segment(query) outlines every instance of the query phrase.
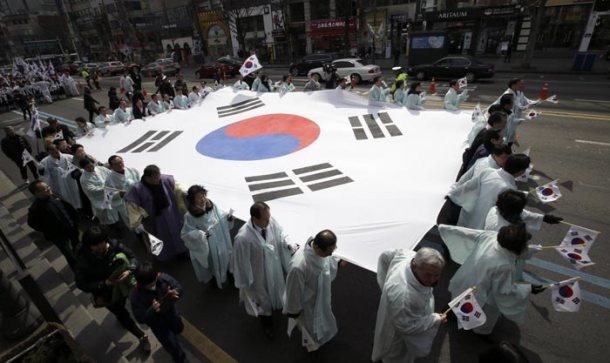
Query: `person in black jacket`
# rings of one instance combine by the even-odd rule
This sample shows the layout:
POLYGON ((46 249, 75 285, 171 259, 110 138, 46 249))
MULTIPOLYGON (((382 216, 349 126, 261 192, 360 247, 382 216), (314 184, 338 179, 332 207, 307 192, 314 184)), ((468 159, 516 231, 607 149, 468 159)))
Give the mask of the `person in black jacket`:
POLYGON ((134 91, 141 91, 142 89, 142 79, 140 71, 140 67, 136 65, 135 65, 130 68, 130 76, 134 83, 134 91))
POLYGON ((110 87, 108 92, 109 104, 109 108, 113 111, 117 108, 119 107, 120 101, 117 95, 117 92, 115 87, 110 87))
POLYGON ((100 226, 93 226, 83 233, 81 246, 77 254, 76 277, 76 286, 83 291, 93 294, 94 307, 105 307, 113 313, 122 326, 138 338, 142 347, 145 352, 150 352, 150 344, 147 336, 138 326, 125 307, 126 297, 113 297, 115 285, 124 284, 128 279, 133 278, 132 274, 138 265, 133 252, 118 242, 110 240, 107 233, 100 226), (118 274, 116 262, 120 257, 128 259, 128 267, 118 274))
POLYGON ((93 119, 93 115, 95 114, 99 114, 98 110, 97 109, 96 104, 100 104, 99 103, 96 99, 94 99, 89 88, 85 86, 84 91, 83 99, 84 101, 84 107, 89 113, 89 122, 95 125, 93 119))
POLYGON ((62 135, 63 135, 62 139, 66 140, 67 143, 71 145, 74 143, 75 135, 70 129, 70 128, 66 126, 59 123, 57 119, 51 117, 47 119, 48 125, 41 130, 42 136, 44 138, 49 137, 47 136, 54 135, 61 131, 62 135))
POLYGON ((50 187, 44 182, 39 180, 34 180, 28 187, 29 190, 36 198, 28 210, 28 216, 27 223, 31 228, 44 234, 45 239, 53 243, 61 251, 70 267, 74 270, 76 265, 76 261, 73 250, 78 243, 78 227, 79 219, 76 210, 68 203, 53 194, 50 187))
POLYGON ((132 109, 132 113, 134 117, 134 119, 143 119, 148 116, 150 116, 149 110, 143 102, 142 100, 138 99, 134 104, 132 109))
POLYGON ((24 150, 27 150, 31 156, 32 149, 26 138, 20 135, 16 134, 12 126, 6 126, 4 129, 6 135, 1 142, 1 148, 4 154, 17 165, 20 170, 21 176, 26 185, 28 181, 26 165, 29 168, 35 179, 39 178, 36 166, 33 160, 29 161, 24 165, 22 156, 24 150))
POLYGON ((181 363, 185 362, 185 355, 176 336, 182 332, 184 327, 180 316, 176 309, 175 304, 182 296, 183 288, 172 276, 157 271, 152 262, 146 260, 136 268, 135 275, 137 284, 130 294, 130 299, 132 310, 137 321, 149 326, 159 341, 172 357, 174 362, 181 363))

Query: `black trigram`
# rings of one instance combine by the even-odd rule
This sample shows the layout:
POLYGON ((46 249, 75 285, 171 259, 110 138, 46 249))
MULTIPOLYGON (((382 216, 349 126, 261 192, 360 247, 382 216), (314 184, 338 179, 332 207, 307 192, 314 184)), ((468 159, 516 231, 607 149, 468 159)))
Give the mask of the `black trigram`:
POLYGON ((244 177, 249 189, 252 193, 252 197, 254 201, 267 201, 304 193, 309 190, 313 192, 353 182, 353 180, 345 175, 339 170, 328 163, 324 163, 270 174, 244 177))
POLYGON ((376 118, 374 114, 368 114, 361 116, 364 121, 364 125, 358 116, 349 117, 349 121, 353 131, 356 140, 365 140, 371 137, 374 139, 387 137, 388 134, 390 137, 401 136, 403 134, 387 113, 383 112, 377 114, 377 118, 376 118), (387 130, 384 134, 383 128, 387 130), (380 123, 383 127, 380 126, 380 123))
POLYGON ((163 131, 149 130, 139 138, 122 149, 118 150, 117 153, 124 153, 131 152, 135 153, 144 152, 154 152, 158 151, 180 135, 184 131, 163 131))
POLYGON ((265 104, 258 98, 252 98, 227 106, 218 107, 217 109, 218 115, 220 118, 237 114, 251 110, 256 108, 263 107, 265 104))

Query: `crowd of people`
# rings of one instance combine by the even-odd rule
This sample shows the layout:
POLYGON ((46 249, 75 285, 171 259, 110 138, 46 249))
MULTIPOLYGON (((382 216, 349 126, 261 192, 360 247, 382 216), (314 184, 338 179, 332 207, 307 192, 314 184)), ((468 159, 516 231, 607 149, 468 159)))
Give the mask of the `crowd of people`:
MULTIPOLYGON (((157 114, 166 110, 187 108, 201 101, 214 88, 193 86, 187 97, 188 86, 180 75, 172 86, 166 77, 158 77, 157 90, 146 104, 137 68, 135 76, 125 72, 120 81, 122 97, 110 107, 98 106, 96 119, 77 118, 78 128, 75 133, 52 119, 43 131, 48 155, 38 161, 23 159, 24 151, 32 152, 28 140, 6 127, 1 149, 16 163, 27 183, 27 166, 35 180, 27 186, 35 198, 28 215, 28 224, 57 246, 74 272, 77 286, 94 297, 95 306, 107 308, 127 330, 140 339, 143 349, 150 350, 148 338, 124 307, 129 299, 136 322, 148 325, 175 362, 185 362, 185 355, 176 338, 183 328, 176 306, 183 292, 179 283, 169 275, 158 271, 156 263, 183 258, 191 260, 196 280, 223 289, 235 285, 247 314, 260 320, 264 335, 272 339, 275 333, 272 312, 282 310, 289 320, 289 326, 301 330, 302 344, 311 353, 336 336, 338 328, 331 307, 331 284, 344 262, 332 254, 337 247, 337 237, 332 230, 323 230, 300 245, 291 241, 265 202, 255 202, 250 209, 250 218, 232 239, 230 232, 234 225, 233 214, 215 203, 202 185, 184 186, 152 164, 141 171, 126 165, 121 155, 113 155, 106 161, 100 161, 85 151, 78 138, 87 135, 92 128, 157 114), (121 243, 127 226, 148 251, 146 261, 137 261, 132 252, 121 243), (82 217, 94 217, 95 224, 80 233, 82 217)), ((530 156, 513 153, 521 112, 534 103, 523 95, 524 80, 512 79, 506 92, 484 111, 475 111, 475 121, 457 180, 450 190, 438 220, 439 230, 453 260, 461 265, 448 286, 453 298, 471 286, 478 286, 476 295, 487 316, 486 324, 474 330, 477 334, 490 335, 500 315, 521 323, 529 294, 542 292, 545 287, 523 283, 519 266, 538 249, 527 245, 533 231, 540 229, 543 222, 552 224, 561 222, 561 217, 527 211, 527 197, 518 190, 515 179, 523 175, 530 166, 530 156)), ((434 312, 433 290, 446 262, 442 252, 429 248, 420 248, 417 252, 405 250, 385 251, 379 258, 377 280, 382 292, 377 318, 372 359, 385 362, 409 362, 429 354, 439 326, 453 318, 447 314, 434 312)), ((421 85, 414 81, 405 93, 405 80, 397 80, 392 98, 411 109, 422 109, 421 85)), ((393 93, 377 78, 369 93, 369 99, 386 102, 393 93)), ((251 89, 260 90, 274 87, 261 72, 256 77, 251 89)), ((444 101, 459 107, 458 83, 453 83, 444 101)), ((294 91, 291 76, 286 75, 278 87, 286 92, 294 91)), ((341 79, 336 87, 348 91, 356 87, 354 80, 341 79)), ((319 90, 319 81, 312 77, 305 90, 319 90)), ((233 86, 237 89, 250 89, 240 76, 233 86)), ((85 89, 85 105, 98 102, 85 89)))

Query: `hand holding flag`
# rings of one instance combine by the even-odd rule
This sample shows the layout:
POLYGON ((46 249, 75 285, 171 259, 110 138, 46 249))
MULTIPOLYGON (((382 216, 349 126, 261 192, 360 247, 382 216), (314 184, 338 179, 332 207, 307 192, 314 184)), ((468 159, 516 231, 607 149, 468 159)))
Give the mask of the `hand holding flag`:
POLYGON ((468 82, 466 77, 465 77, 458 79, 459 90, 467 87, 468 82))
POLYGON ((468 289, 449 302, 449 309, 442 313, 442 315, 446 315, 451 310, 454 312, 458 320, 458 327, 461 329, 468 330, 473 329, 482 325, 486 322, 486 315, 478 303, 473 292, 477 287, 468 288, 468 289))

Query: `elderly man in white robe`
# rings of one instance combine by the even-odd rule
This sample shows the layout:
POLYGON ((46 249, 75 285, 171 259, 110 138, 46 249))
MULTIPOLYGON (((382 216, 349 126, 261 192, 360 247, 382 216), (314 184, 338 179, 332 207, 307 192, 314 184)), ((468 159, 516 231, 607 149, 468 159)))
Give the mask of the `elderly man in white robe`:
POLYGON ((96 128, 104 128, 109 125, 115 123, 113 114, 109 113, 107 108, 104 106, 100 106, 98 109, 99 114, 95 117, 94 122, 96 128))
POLYGON ((123 158, 117 155, 112 155, 108 160, 108 164, 111 172, 107 177, 105 183, 106 186, 115 190, 119 191, 113 195, 111 202, 112 208, 117 211, 121 219, 126 226, 129 226, 129 216, 126 203, 123 199, 123 197, 131 188, 135 184, 140 181, 141 175, 139 171, 134 168, 128 167, 125 166, 123 158))
POLYGON ((74 80, 71 76, 68 70, 66 70, 63 75, 59 78, 59 80, 67 96, 71 97, 76 96, 80 94, 74 80))
POLYGON ((232 272, 231 263, 233 248, 230 232, 234 225, 234 219, 232 215, 223 211, 207 197, 207 190, 199 185, 193 185, 188 189, 186 198, 188 211, 184 217, 184 222, 181 232, 181 236, 190 253, 191 260, 196 277, 199 282, 208 283, 213 277, 219 289, 223 289, 223 284, 227 281, 228 273, 232 272))
POLYGON ((449 288, 452 298, 456 297, 472 286, 476 286, 475 296, 478 302, 482 307, 487 317, 485 324, 474 329, 475 334, 490 335, 501 314, 517 323, 522 323, 525 317, 528 299, 530 293, 538 294, 546 288, 541 285, 532 285, 518 282, 516 275, 516 259, 528 251, 527 242, 531 237, 523 224, 502 227, 498 232, 492 231, 476 230, 454 226, 440 225, 439 230, 440 235, 448 248, 452 259, 461 266, 450 281, 449 288))
POLYGON ((119 221, 119 215, 118 210, 111 208, 111 199, 106 201, 106 180, 112 171, 103 166, 96 166, 94 162, 86 157, 80 160, 80 167, 84 170, 80 179, 80 183, 85 194, 90 200, 94 216, 98 219, 100 224, 109 226, 113 225, 119 221))
POLYGON ((263 202, 255 202, 250 209, 250 220, 241 227, 235 238, 232 264, 235 282, 235 286, 240 290, 240 300, 244 302, 245 308, 248 315, 259 317, 265 334, 269 338, 273 338, 273 327, 272 312, 283 308, 283 295, 285 291, 285 274, 288 270, 291 257, 299 246, 290 244, 287 236, 277 221, 271 217, 269 206, 263 202))
POLYGON ((113 115, 114 121, 114 122, 119 123, 125 123, 130 121, 134 118, 133 117, 131 110, 127 107, 127 103, 126 100, 122 99, 119 104, 119 107, 115 110, 113 115))
POLYGON ((196 105, 200 102, 201 98, 201 93, 198 87, 197 86, 193 86, 191 91, 188 95, 189 108, 190 107, 192 107, 196 105))
POLYGON ((506 145, 503 145, 498 147, 493 147, 490 154, 486 157, 480 158, 475 162, 473 166, 469 168, 451 188, 454 189, 459 186, 462 185, 470 180, 478 177, 482 173, 488 170, 497 170, 503 167, 512 152, 511 148, 506 145))
POLYGON ((369 89, 368 93, 368 97, 369 101, 386 102, 387 98, 391 91, 391 89, 387 87, 387 84, 382 80, 380 76, 374 78, 373 82, 373 86, 369 89))
POLYGON ((60 153, 57 147, 53 144, 49 144, 46 149, 49 155, 39 162, 38 170, 41 180, 45 181, 50 186, 54 193, 61 196, 64 200, 72 205, 76 209, 82 208, 82 204, 78 186, 77 180, 72 177, 72 171, 77 170, 72 163, 73 159, 72 155, 60 153))
POLYGON ((508 119, 508 120, 505 132, 505 142, 510 145, 516 141, 516 130, 517 128, 523 120, 522 115, 523 111, 532 106, 539 103, 539 100, 535 101, 526 98, 523 92, 525 85, 523 80, 519 78, 514 78, 508 81, 508 89, 492 104, 499 104, 502 96, 508 94, 513 95, 513 100, 512 113, 508 119))
POLYGON ((233 84, 233 88, 236 90, 250 90, 250 86, 244 81, 243 80, 243 76, 240 74, 238 74, 237 77, 237 81, 233 84))
POLYGON ((468 96, 468 90, 466 89, 461 93, 458 94, 459 86, 458 82, 455 80, 451 80, 449 86, 449 88, 447 92, 444 97, 443 107, 449 111, 459 111, 460 107, 460 103, 465 101, 468 96))
POLYGON ((157 95, 156 93, 151 95, 151 100, 146 106, 150 114, 154 116, 163 112, 166 111, 165 107, 163 103, 160 99, 158 93, 157 95))
POLYGON ((283 312, 299 326, 302 336, 302 345, 310 352, 316 351, 324 344, 332 339, 338 331, 335 317, 331 308, 331 283, 336 277, 340 261, 338 257, 332 255, 337 247, 337 237, 331 230, 323 230, 313 238, 309 238, 302 250, 296 252, 291 264, 286 283, 285 303, 283 312))
POLYGON ((458 186, 449 192, 448 197, 452 202, 462 207, 458 221, 459 226, 476 229, 482 229, 485 224, 485 220, 489 211, 494 205, 497 199, 498 194, 507 189, 517 189, 515 178, 524 174, 530 163, 530 158, 523 154, 515 154, 509 156, 504 165, 501 169, 495 170, 490 169, 483 172, 477 177, 470 180, 458 186))
POLYGON ((377 280, 382 292, 381 298, 377 314, 372 360, 387 363, 401 363, 414 362, 415 358, 427 356, 430 352, 432 344, 441 323, 446 321, 446 316, 434 312, 434 303, 433 288, 440 278, 445 261, 441 254, 436 250, 424 247, 415 252, 410 250, 397 250, 385 252, 379 257, 377 275, 377 280))

